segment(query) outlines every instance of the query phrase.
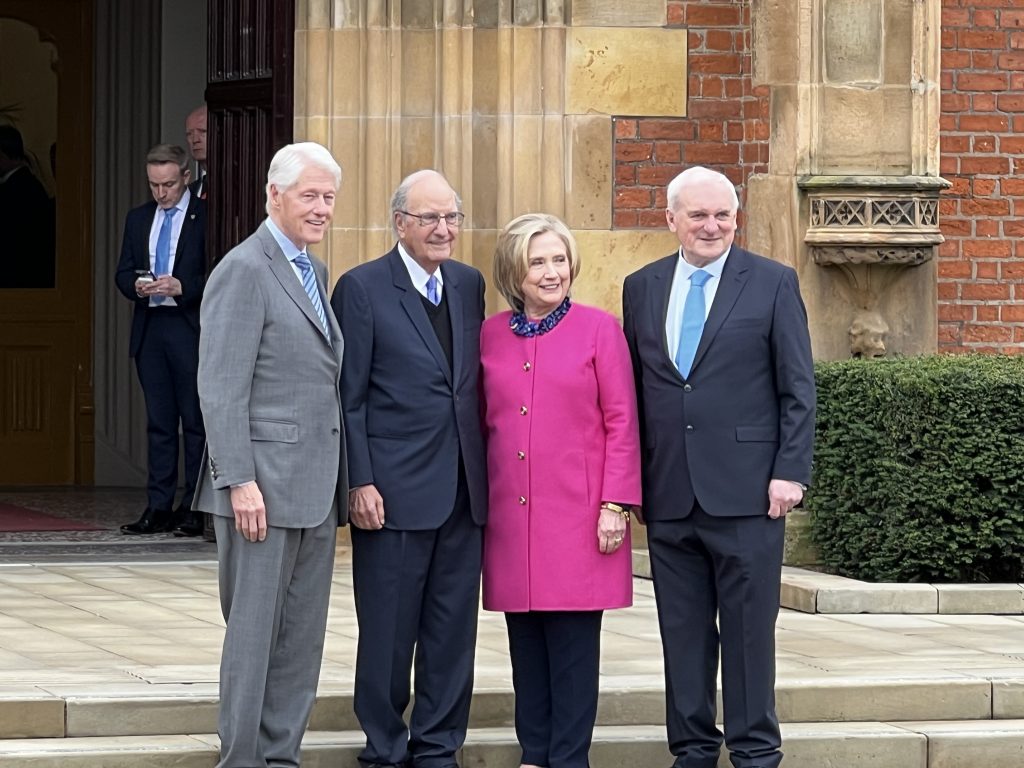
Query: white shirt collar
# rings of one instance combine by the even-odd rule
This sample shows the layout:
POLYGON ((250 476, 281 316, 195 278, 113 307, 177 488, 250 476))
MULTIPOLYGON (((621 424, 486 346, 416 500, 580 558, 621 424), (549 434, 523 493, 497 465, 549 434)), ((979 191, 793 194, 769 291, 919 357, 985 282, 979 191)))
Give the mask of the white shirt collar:
MULTIPOLYGON (((431 275, 418 264, 406 250, 400 241, 397 244, 398 251, 406 267, 413 285, 419 293, 425 296, 427 295, 426 285, 431 275)), ((444 285, 442 271, 439 267, 433 274, 437 279, 439 286, 444 285)))
POLYGON ((268 215, 266 222, 269 230, 289 262, 293 262, 296 257, 304 251, 300 250, 280 229, 268 215))
POLYGON ((684 258, 681 245, 678 252, 681 273, 684 278, 688 280, 691 275, 698 269, 702 269, 710 274, 713 278, 720 279, 731 248, 726 250, 722 255, 710 263, 703 267, 699 268, 691 264, 684 258))

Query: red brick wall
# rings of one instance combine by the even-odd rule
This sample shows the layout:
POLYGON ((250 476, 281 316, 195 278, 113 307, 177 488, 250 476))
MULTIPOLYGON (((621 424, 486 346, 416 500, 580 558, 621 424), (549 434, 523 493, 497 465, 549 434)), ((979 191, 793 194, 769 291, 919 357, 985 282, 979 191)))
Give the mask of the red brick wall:
POLYGON ((767 87, 753 88, 751 77, 750 0, 668 0, 668 26, 688 28, 688 101, 686 118, 642 118, 618 117, 614 119, 615 143, 613 222, 615 228, 664 228, 665 186, 674 175, 692 165, 704 165, 724 173, 740 187, 741 200, 749 174, 767 171, 769 127, 769 99, 767 87))
POLYGON ((940 247, 938 295, 939 351, 1024 352, 1024 249, 1018 243, 1024 232, 1024 165, 1024 5, 1017 0, 943 0, 942 25, 942 55, 941 174, 954 184, 940 202, 941 228, 947 241, 940 247))

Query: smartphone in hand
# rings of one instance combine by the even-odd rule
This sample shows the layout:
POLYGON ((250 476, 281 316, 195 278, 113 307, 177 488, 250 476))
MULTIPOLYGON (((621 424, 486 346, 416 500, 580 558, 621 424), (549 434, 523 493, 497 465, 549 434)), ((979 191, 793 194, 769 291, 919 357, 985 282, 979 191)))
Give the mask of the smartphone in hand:
POLYGON ((135 270, 136 278, 136 282, 150 283, 156 280, 155 276, 151 270, 135 270))

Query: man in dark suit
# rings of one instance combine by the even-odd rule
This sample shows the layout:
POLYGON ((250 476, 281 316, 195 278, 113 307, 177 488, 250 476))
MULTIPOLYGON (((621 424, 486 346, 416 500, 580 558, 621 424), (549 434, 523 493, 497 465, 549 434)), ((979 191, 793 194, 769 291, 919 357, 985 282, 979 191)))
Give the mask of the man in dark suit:
POLYGON ((358 760, 364 766, 415 766, 419 768, 451 768, 465 738, 472 687, 483 527, 486 517, 486 470, 478 404, 479 333, 484 310, 484 281, 479 271, 449 259, 463 218, 457 195, 441 174, 426 169, 406 177, 392 197, 391 212, 398 243, 387 255, 354 268, 340 278, 331 301, 347 340, 342 375, 342 394, 348 439, 354 590, 359 627, 354 708, 368 741, 358 760), (408 725, 403 721, 415 655, 415 702, 408 725))
POLYGON ((725 742, 735 768, 776 768, 783 758, 774 698, 774 628, 778 610, 786 512, 799 503, 810 477, 814 431, 815 385, 807 321, 795 270, 733 245, 738 205, 735 189, 724 175, 697 166, 681 173, 668 186, 666 220, 680 242, 680 250, 629 275, 623 289, 624 328, 632 355, 640 410, 643 453, 643 503, 665 660, 668 740, 676 768, 715 768, 724 736, 715 726, 716 678, 721 650, 725 742))
POLYGON ((192 195, 204 200, 207 198, 207 106, 203 104, 192 111, 185 120, 186 138, 190 152, 197 165, 197 178, 190 184, 189 188, 192 195))
POLYGON ((146 159, 147 174, 153 201, 131 210, 127 215, 121 253, 115 276, 116 287, 134 304, 129 353, 133 357, 146 402, 148 445, 147 507, 137 522, 121 526, 123 534, 136 535, 166 532, 176 528, 184 535, 198 535, 202 528, 199 515, 190 512, 205 439, 197 387, 200 304, 206 279, 205 233, 207 204, 188 193, 189 175, 187 155, 181 146, 162 144, 151 148, 146 159), (184 441, 185 491, 177 510, 173 506, 178 483, 179 423, 184 441))

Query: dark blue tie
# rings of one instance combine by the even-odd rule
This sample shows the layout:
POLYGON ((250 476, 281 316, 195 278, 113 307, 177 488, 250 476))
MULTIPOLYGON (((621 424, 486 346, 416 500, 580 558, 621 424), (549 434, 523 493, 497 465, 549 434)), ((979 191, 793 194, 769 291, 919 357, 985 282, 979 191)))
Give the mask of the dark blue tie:
POLYGON ((439 282, 436 275, 431 275, 426 283, 427 295, 428 300, 434 305, 437 306, 440 301, 440 297, 439 282))
POLYGON ((303 287, 310 299, 325 332, 329 338, 330 334, 314 271, 307 255, 303 252, 294 258, 294 262, 301 270, 303 287))
POLYGON ((704 294, 704 285, 710 279, 711 274, 698 268, 690 277, 690 286, 686 297, 684 306, 682 324, 675 361, 676 366, 684 378, 688 378, 701 337, 706 317, 706 308, 704 294))
MULTIPOLYGON (((154 269, 155 275, 159 277, 170 273, 170 249, 174 217, 178 208, 164 209, 164 217, 157 240, 154 269)), ((162 304, 166 298, 162 296, 153 296, 151 300, 153 304, 162 304)))

